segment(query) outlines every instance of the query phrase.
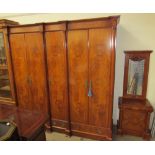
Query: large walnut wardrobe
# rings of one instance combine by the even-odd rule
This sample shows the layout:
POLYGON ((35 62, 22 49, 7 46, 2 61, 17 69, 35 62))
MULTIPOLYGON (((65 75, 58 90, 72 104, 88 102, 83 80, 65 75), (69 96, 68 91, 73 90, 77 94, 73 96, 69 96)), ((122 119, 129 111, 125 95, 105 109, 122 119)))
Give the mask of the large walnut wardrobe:
POLYGON ((12 73, 15 92, 15 102, 20 107, 35 111, 41 111, 49 114, 50 119, 48 123, 48 127, 51 127, 51 130, 63 132, 71 135, 75 135, 102 140, 112 140, 112 117, 114 85, 115 55, 115 46, 116 30, 119 19, 119 16, 102 18, 82 20, 35 24, 27 25, 16 25, 7 27, 7 33, 11 62, 13 73, 12 73))

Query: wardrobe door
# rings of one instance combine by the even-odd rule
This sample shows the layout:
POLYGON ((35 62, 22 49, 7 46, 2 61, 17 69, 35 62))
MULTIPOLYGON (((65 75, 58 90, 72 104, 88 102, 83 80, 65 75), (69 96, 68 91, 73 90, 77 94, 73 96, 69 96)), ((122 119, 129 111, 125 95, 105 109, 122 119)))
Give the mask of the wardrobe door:
MULTIPOLYGON (((111 110, 109 108, 111 103, 110 102, 110 98, 112 98, 112 93, 110 90, 111 82, 111 54, 112 56, 111 47, 111 29, 109 28, 106 28, 102 29, 90 29, 89 32, 89 41, 90 45, 89 50, 89 74, 90 80, 89 82, 91 86, 92 95, 89 99, 89 123, 92 125, 103 127, 108 127, 109 122, 108 124, 109 119, 108 117, 109 113, 111 110)), ((111 116, 112 118, 112 114, 110 114, 111 116)))
MULTIPOLYGON (((66 58, 66 51, 65 32, 63 31, 57 31, 55 32, 46 32, 46 43, 47 55, 48 73, 49 85, 50 93, 51 111, 53 122, 54 126, 55 125, 54 122, 60 120, 58 121, 63 121, 67 119, 68 108, 67 107, 68 103, 67 80, 67 72, 66 63, 67 65, 66 58)), ((61 123, 60 126, 62 125, 61 123)))
POLYGON ((47 112, 47 86, 46 81, 45 62, 44 50, 43 41, 43 34, 41 33, 25 33, 25 41, 26 45, 28 62, 30 86, 31 94, 31 101, 32 110, 36 111, 40 111, 47 112))
POLYGON ((13 71, 14 69, 15 82, 17 94, 18 105, 23 108, 31 109, 30 99, 29 101, 30 96, 28 80, 28 73, 27 62, 27 58, 26 47, 24 34, 11 34, 10 37, 10 44, 12 57, 13 71))
POLYGON ((88 90, 87 85, 88 85, 87 81, 88 83, 88 31, 86 30, 74 30, 68 32, 68 53, 69 73, 69 84, 70 102, 71 118, 71 122, 82 123, 86 124, 87 122, 88 124, 88 95, 87 97, 88 90))

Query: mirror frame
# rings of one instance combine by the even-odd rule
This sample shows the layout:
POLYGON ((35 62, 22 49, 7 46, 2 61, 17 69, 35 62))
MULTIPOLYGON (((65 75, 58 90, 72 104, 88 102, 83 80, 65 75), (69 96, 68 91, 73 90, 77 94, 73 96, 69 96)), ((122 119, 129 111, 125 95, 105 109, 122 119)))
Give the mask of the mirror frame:
POLYGON ((8 69, 9 80, 10 84, 11 98, 0 97, 0 103, 15 104, 16 104, 15 87, 14 79, 13 75, 13 71, 11 61, 11 57, 9 45, 8 41, 9 43, 8 35, 8 31, 7 27, 2 27, 4 28, 0 28, 0 33, 3 33, 4 44, 6 57, 7 61, 8 69))
POLYGON ((127 98, 138 99, 142 99, 142 100, 146 99, 147 87, 148 79, 149 63, 150 57, 150 53, 152 53, 152 51, 148 50, 144 50, 142 51, 124 51, 125 55, 125 59, 124 72, 124 78, 123 93, 123 97, 127 98), (129 62, 130 58, 132 60, 139 60, 143 59, 145 63, 144 64, 144 72, 143 76, 142 89, 142 95, 135 95, 129 94, 127 93, 128 83, 128 78, 129 66, 129 62))

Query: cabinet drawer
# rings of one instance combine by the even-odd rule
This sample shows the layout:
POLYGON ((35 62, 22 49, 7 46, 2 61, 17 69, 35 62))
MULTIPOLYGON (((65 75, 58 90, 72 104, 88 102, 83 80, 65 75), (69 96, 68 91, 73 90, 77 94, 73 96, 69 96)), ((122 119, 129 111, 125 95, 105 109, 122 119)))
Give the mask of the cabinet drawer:
POLYGON ((127 109, 126 108, 123 112, 122 123, 122 128, 124 129, 131 130, 140 131, 144 131, 145 127, 145 120, 146 116, 144 112, 143 111, 139 111, 135 110, 135 111, 127 109))

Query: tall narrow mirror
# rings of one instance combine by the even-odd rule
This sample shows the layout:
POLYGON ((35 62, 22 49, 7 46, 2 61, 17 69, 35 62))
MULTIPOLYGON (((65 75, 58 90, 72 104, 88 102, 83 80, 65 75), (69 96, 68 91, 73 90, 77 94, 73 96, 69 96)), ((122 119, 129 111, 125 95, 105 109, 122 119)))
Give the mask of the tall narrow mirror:
POLYGON ((129 59, 129 64, 128 77, 128 81, 127 94, 136 95, 142 95, 143 78, 144 74, 144 68, 145 60, 133 60, 129 59))
POLYGON ((125 59, 124 76, 124 81, 123 92, 123 96, 126 98, 144 99, 146 98, 147 88, 148 75, 149 65, 150 53, 153 51, 145 50, 143 51, 125 51, 125 59))

